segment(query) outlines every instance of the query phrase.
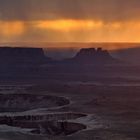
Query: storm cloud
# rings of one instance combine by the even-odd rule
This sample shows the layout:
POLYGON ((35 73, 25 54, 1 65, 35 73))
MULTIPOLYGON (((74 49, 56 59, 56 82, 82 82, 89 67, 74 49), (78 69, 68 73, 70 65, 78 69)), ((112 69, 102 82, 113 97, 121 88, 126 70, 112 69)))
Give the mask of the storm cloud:
POLYGON ((140 42, 140 19, 139 15, 140 11, 140 0, 0 0, 0 42, 35 42, 33 41, 40 42, 140 42))
POLYGON ((109 21, 116 20, 116 21, 121 20, 138 19, 139 21, 140 5, 140 1, 138 0, 0 0, 0 19, 3 20, 38 20, 67 19, 89 19, 109 21))

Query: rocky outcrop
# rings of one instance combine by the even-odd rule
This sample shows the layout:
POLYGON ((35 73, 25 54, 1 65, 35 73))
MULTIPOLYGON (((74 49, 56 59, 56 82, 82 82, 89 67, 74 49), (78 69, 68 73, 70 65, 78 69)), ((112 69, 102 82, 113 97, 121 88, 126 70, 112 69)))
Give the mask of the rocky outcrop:
POLYGON ((54 107, 58 107, 62 106, 67 105, 70 103, 69 100, 63 97, 52 96, 48 95, 42 95, 26 94, 4 94, 6 95, 0 94, 0 112, 21 112, 34 109, 41 108, 46 108, 48 109, 54 107), (20 103, 20 107, 19 105, 20 103))
POLYGON ((74 122, 72 122, 72 120, 77 119, 82 117, 86 117, 86 115, 85 114, 67 113, 62 113, 54 114, 50 113, 52 114, 37 115, 19 116, 0 116, 0 124, 3 125, 3 124, 5 125, 12 126, 16 127, 25 128, 31 129, 31 133, 36 134, 55 136, 64 135, 69 135, 77 132, 81 130, 86 129, 86 126, 83 124, 78 123, 74 122))
POLYGON ((9 64, 9 65, 12 64, 39 64, 44 63, 48 61, 51 61, 51 59, 45 56, 44 52, 42 48, 27 48, 21 47, 23 48, 19 47, 20 48, 16 47, 14 48, 12 47, 0 47, 0 64, 6 64, 4 65, 9 64))
POLYGON ((76 63, 91 64, 97 64, 95 65, 102 64, 112 64, 118 62, 118 60, 117 60, 111 56, 107 50, 103 50, 102 48, 96 48, 98 49, 92 48, 84 48, 86 49, 81 49, 76 55, 74 58, 67 60, 70 62, 76 63))

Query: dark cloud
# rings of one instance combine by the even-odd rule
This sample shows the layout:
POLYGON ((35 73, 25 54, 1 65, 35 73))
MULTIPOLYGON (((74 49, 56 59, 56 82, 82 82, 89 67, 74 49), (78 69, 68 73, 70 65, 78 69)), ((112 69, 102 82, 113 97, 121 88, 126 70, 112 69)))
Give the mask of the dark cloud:
POLYGON ((36 20, 57 19, 67 18, 71 19, 101 19, 106 21, 118 20, 139 19, 140 8, 140 0, 0 0, 0 19, 3 20, 36 20))

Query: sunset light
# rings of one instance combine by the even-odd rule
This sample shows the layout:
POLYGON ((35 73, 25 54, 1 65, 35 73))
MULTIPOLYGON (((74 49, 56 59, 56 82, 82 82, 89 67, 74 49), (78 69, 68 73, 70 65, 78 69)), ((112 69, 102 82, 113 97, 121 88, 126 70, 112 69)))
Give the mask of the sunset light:
POLYGON ((140 140, 140 0, 0 0, 0 140, 140 140))

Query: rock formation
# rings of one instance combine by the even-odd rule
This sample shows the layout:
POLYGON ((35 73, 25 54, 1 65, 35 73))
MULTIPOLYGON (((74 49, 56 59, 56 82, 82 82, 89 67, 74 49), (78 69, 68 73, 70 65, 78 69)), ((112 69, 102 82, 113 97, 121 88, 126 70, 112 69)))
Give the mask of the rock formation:
POLYGON ((51 59, 47 57, 45 57, 43 50, 44 49, 38 48, 23 48, 19 47, 21 48, 15 47, 16 48, 8 47, 0 47, 0 64, 10 64, 8 65, 13 64, 34 64, 45 63, 46 61, 50 61, 51 59))
POLYGON ((103 64, 112 64, 118 62, 116 59, 111 56, 107 50, 102 50, 102 48, 96 48, 98 49, 92 48, 84 48, 86 49, 81 49, 76 55, 74 58, 67 60, 70 62, 76 63, 91 64, 96 64, 94 65, 103 64))

